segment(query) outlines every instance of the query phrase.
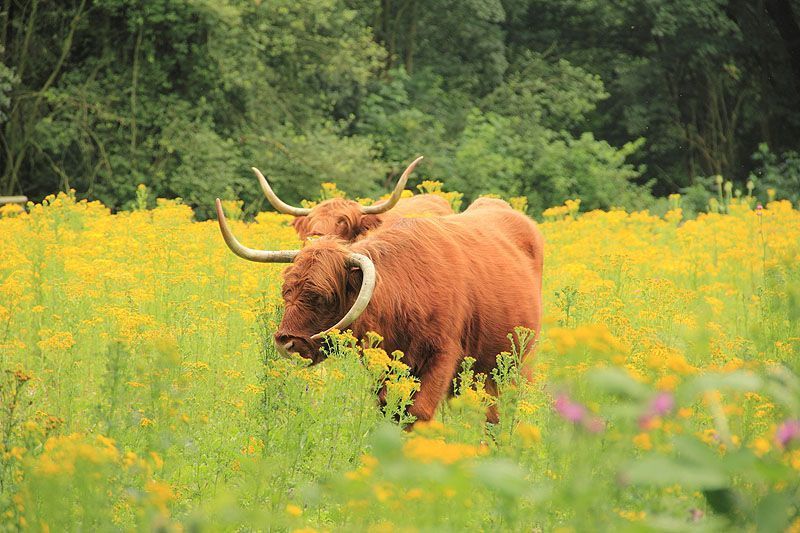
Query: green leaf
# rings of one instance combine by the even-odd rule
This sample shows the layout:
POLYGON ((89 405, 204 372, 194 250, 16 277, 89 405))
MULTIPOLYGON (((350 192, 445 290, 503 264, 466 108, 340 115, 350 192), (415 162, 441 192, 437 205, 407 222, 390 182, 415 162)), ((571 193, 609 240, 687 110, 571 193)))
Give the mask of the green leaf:
POLYGON ((757 507, 756 514, 756 523, 758 532, 771 532, 784 530, 788 523, 790 518, 790 514, 793 504, 792 498, 788 494, 782 493, 771 493, 764 498, 757 507))
POLYGON ((591 384, 605 392, 609 393, 641 400, 645 399, 652 394, 648 387, 636 381, 632 378, 624 370, 617 368, 605 368, 595 370, 589 373, 588 377, 591 384))
POLYGON ((373 448, 375 455, 381 458, 393 459, 401 455, 401 451, 403 443, 402 431, 397 426, 387 423, 376 429, 372 438, 373 448))
POLYGON ((684 391, 691 395, 699 394, 706 391, 726 389, 744 391, 755 391, 760 390, 762 383, 761 378, 751 372, 739 371, 729 373, 710 373, 699 376, 688 383, 684 391))
POLYGON ((730 489, 726 488, 708 489, 703 490, 703 494, 710 507, 717 513, 728 517, 735 520, 736 516, 741 514, 741 509, 742 505, 740 497, 730 489))
POLYGON ((529 487, 529 483, 525 480, 523 472, 519 466, 512 462, 506 459, 488 459, 480 462, 474 466, 473 470, 476 480, 499 495, 509 498, 516 498, 521 496, 529 487))
POLYGON ((722 462, 719 455, 706 444, 693 437, 685 436, 676 436, 673 440, 677 455, 685 462, 695 463, 707 465, 720 465, 722 462))
POLYGON ((727 487, 729 483, 727 476, 719 470, 692 463, 660 456, 650 456, 635 462, 621 472, 621 477, 625 482, 636 485, 652 485, 664 487, 677 484, 687 488, 706 489, 721 489, 727 487))

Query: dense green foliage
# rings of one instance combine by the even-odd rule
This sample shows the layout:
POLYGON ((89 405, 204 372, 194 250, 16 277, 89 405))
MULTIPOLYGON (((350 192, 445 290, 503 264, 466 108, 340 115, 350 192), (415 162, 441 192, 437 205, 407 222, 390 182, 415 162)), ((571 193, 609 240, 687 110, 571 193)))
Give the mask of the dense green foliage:
POLYGON ((214 195, 242 197, 253 208, 264 207, 247 167, 260 166, 288 201, 314 196, 321 181, 332 181, 356 197, 380 192, 416 154, 428 157, 414 179, 438 179, 472 197, 482 193, 524 195, 535 210, 580 194, 584 207, 639 206, 651 203, 650 190, 659 195, 704 185, 703 177, 721 174, 742 190, 751 173, 761 194, 768 185, 788 197, 797 189, 774 178, 795 167, 800 120, 800 4, 795 0, 622 0, 612 3, 595 0, 372 0, 253 1, 163 0, 18 0, 4 3, 0 15, 0 194, 24 193, 37 200, 56 189, 75 188, 79 197, 99 198, 112 207, 131 205, 137 183, 145 183, 159 196, 182 196, 203 215, 214 195))

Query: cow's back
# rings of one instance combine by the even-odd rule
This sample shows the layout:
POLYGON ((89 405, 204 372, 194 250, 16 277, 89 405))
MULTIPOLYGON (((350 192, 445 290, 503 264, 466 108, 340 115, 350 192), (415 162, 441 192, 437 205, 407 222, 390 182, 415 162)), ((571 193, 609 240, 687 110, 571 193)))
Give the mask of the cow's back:
POLYGON ((470 204, 464 212, 479 210, 477 209, 504 209, 513 210, 510 204, 504 200, 492 197, 479 197, 470 204))
POLYGON ((395 207, 384 215, 384 223, 392 219, 451 215, 453 212, 449 202, 441 196, 432 194, 422 194, 407 198, 401 199, 395 207))
POLYGON ((486 198, 487 202, 478 210, 468 210, 453 219, 458 219, 458 224, 483 237, 493 244, 484 250, 481 258, 494 271, 484 277, 484 282, 491 280, 494 284, 492 294, 483 294, 481 313, 483 317, 502 310, 508 317, 504 320, 493 319, 502 323, 498 330, 505 331, 500 338, 480 332, 470 338, 481 346, 477 348, 489 357, 483 363, 492 369, 494 365, 493 355, 509 348, 509 343, 505 336, 516 326, 523 326, 533 330, 538 337, 541 326, 543 257, 544 239, 535 222, 523 214, 512 209, 502 200, 486 198))
POLYGON ((541 324, 541 237, 535 224, 519 212, 502 210, 487 210, 478 216, 464 214, 438 218, 406 219, 374 231, 369 237, 354 245, 354 249, 371 257, 375 263, 379 278, 374 299, 383 305, 368 307, 357 334, 375 329, 385 336, 387 349, 404 351, 412 363, 425 364, 414 360, 422 342, 435 343, 440 342, 459 343, 462 355, 476 357, 476 370, 488 372, 494 367, 496 354, 509 348, 508 334, 517 326, 524 326, 538 332, 541 324))
POLYGON ((473 221, 479 226, 491 223, 500 225, 504 234, 510 238, 531 257, 541 262, 544 242, 543 237, 535 222, 523 214, 515 210, 505 201, 501 199, 488 197, 477 198, 460 216, 465 220, 473 221))

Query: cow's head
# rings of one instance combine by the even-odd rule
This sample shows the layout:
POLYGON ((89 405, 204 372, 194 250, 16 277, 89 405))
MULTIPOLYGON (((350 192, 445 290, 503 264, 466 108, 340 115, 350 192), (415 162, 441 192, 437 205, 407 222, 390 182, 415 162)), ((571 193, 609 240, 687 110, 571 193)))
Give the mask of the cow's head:
POLYGON ((335 236, 347 241, 352 241, 363 233, 381 224, 378 215, 392 209, 400 199, 410 174, 423 157, 419 157, 409 165, 403 173, 390 197, 385 201, 369 206, 363 206, 353 200, 333 199, 324 201, 312 208, 298 208, 285 203, 275 193, 259 169, 253 168, 265 195, 273 207, 279 212, 295 216, 294 227, 301 239, 305 240, 309 237, 328 236, 335 236))
POLYGON ((346 241, 352 241, 362 234, 379 226, 381 222, 378 214, 369 214, 364 212, 364 207, 355 201, 338 198, 334 198, 322 202, 311 209, 308 215, 296 217, 293 221, 293 225, 302 241, 310 237, 333 236, 346 241))
POLYGON ((236 255, 252 261, 265 262, 293 263, 285 272, 282 293, 285 304, 284 316, 274 336, 277 350, 284 355, 296 352, 316 364, 323 359, 320 349, 323 336, 334 329, 343 330, 355 321, 367 307, 374 289, 376 276, 374 265, 368 257, 350 251, 334 238, 316 239, 302 250, 280 251, 255 250, 242 246, 229 229, 218 198, 217 211, 220 228, 225 242, 236 255))

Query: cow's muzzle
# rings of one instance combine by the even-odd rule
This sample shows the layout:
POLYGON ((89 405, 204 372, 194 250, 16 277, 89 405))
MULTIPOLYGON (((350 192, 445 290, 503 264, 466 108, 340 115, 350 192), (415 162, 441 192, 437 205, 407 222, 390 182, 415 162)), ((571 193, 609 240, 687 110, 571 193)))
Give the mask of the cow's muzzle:
POLYGON ((309 340, 301 337, 283 334, 276 334, 274 338, 276 349, 281 356, 290 358, 291 354, 297 353, 302 357, 310 360, 314 363, 319 362, 314 349, 313 343, 309 340))

